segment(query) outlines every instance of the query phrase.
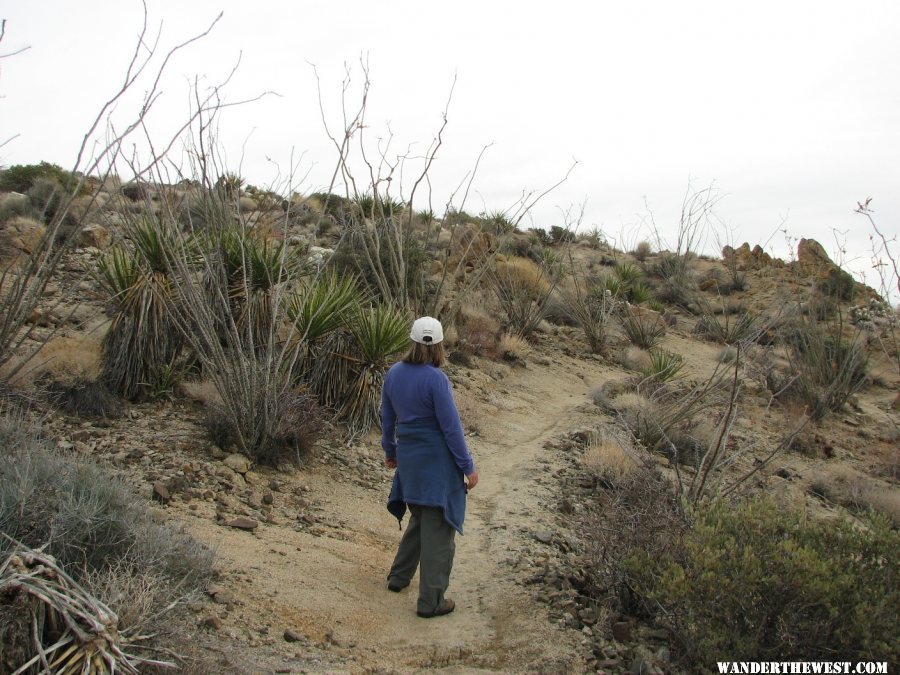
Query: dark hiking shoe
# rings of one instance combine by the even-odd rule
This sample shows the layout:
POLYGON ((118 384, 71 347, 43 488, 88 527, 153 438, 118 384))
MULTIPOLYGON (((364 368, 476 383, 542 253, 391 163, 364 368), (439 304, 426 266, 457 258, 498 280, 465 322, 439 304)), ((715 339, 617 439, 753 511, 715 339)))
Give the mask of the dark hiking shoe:
POLYGON ((395 593, 399 593, 401 591, 408 585, 401 585, 396 582, 389 581, 387 586, 388 590, 395 593))
POLYGON ((417 611, 417 616, 423 618, 431 618, 448 614, 454 611, 455 607, 454 601, 448 598, 445 598, 441 606, 430 612, 417 611))

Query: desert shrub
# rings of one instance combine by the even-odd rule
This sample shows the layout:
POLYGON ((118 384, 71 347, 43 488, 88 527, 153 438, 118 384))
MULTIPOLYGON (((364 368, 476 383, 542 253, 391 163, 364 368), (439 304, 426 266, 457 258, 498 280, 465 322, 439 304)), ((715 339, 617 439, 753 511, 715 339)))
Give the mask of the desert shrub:
POLYGON ((499 235, 504 235, 512 233, 515 229, 515 224, 509 218, 505 212, 501 211, 492 211, 480 215, 479 218, 484 229, 492 234, 499 235))
POLYGON ((794 321, 782 328, 783 339, 788 347, 790 367, 790 381, 778 389, 783 397, 799 400, 808 406, 810 417, 816 420, 822 419, 830 412, 841 409, 865 384, 867 379, 868 352, 859 332, 855 332, 845 338, 843 322, 825 323, 812 316, 799 315, 794 321))
POLYGON ((553 325, 562 326, 578 326, 579 322, 573 314, 568 300, 566 291, 562 291, 557 288, 557 292, 553 293, 549 299, 545 308, 544 315, 544 319, 553 325))
POLYGON ((591 351, 599 354, 605 350, 608 333, 608 325, 618 305, 615 296, 601 285, 597 285, 585 287, 576 279, 574 289, 561 292, 560 296, 569 313, 573 317, 584 333, 591 351))
POLYGON ((622 327, 625 334, 631 343, 644 349, 652 349, 662 336, 666 334, 667 325, 662 316, 656 312, 629 310, 622 316, 622 327))
POLYGON ((490 284, 506 316, 508 327, 511 332, 526 338, 532 333, 544 316, 544 311, 559 278, 553 266, 548 264, 537 264, 525 258, 511 258, 506 261, 498 263, 489 275, 490 284))
POLYGON ((612 434, 597 434, 591 441, 585 449, 582 458, 582 464, 587 471, 597 477, 608 487, 619 483, 638 468, 637 462, 626 450, 622 441, 612 434))
POLYGON ((640 267, 636 265, 628 263, 617 263, 614 268, 614 275, 627 287, 629 287, 636 283, 643 275, 643 273, 640 267))
MULTIPOLYGON (((252 459, 261 464, 277 466, 284 462, 297 463, 308 454, 323 429, 327 415, 311 394, 302 388, 282 390, 278 401, 272 401, 272 395, 261 393, 247 399, 259 405, 261 415, 267 416, 272 414, 266 407, 277 407, 278 415, 262 442, 255 447, 252 459)), ((220 403, 210 402, 206 407, 203 419, 203 424, 212 442, 225 451, 240 443, 240 435, 234 419, 227 408, 220 403)))
POLYGON ((849 302, 853 300, 855 291, 855 283, 853 277, 848 273, 840 268, 834 267, 828 271, 827 275, 816 283, 816 289, 825 297, 840 301, 849 302))
POLYGON ((642 241, 637 244, 632 254, 639 262, 645 262, 648 257, 652 254, 652 247, 650 243, 646 241, 642 241))
POLYGON ((570 242, 574 240, 575 234, 568 228, 560 226, 551 226, 549 233, 550 238, 553 244, 557 245, 570 242))
POLYGON ((462 307, 456 318, 456 327, 458 334, 458 343, 459 349, 453 354, 471 356, 484 356, 492 359, 497 353, 499 334, 501 329, 499 321, 495 317, 483 310, 471 307, 462 307))
POLYGON ((645 377, 661 382, 665 382, 676 378, 685 364, 681 355, 664 350, 651 350, 649 354, 650 356, 650 364, 641 372, 645 377))
POLYGON ((628 345, 620 352, 617 360, 625 369, 636 372, 641 372, 651 367, 650 353, 646 350, 633 345, 628 345))
POLYGON ((39 213, 35 210, 27 196, 19 194, 9 194, 4 196, 0 202, 0 223, 5 223, 10 220, 17 217, 25 217, 32 218, 39 217, 39 213))
POLYGON ((600 601, 608 598, 612 592, 618 606, 626 613, 647 612, 634 590, 630 570, 624 562, 637 551, 651 551, 664 556, 677 546, 681 532, 685 530, 688 523, 672 486, 655 466, 638 463, 633 470, 622 473, 619 480, 594 493, 594 502, 590 504, 582 533, 587 557, 590 562, 585 569, 586 575, 584 593, 600 601))
POLYGON ((693 299, 696 292, 696 282, 693 276, 693 269, 690 257, 669 252, 661 253, 658 260, 651 268, 650 273, 659 280, 655 293, 657 298, 664 302, 687 307, 693 299))
POLYGON ((40 180, 49 180, 61 186, 67 185, 71 182, 74 188, 74 178, 70 173, 57 165, 45 162, 37 164, 27 165, 14 165, 0 172, 0 191, 10 191, 22 193, 26 193, 40 180))
POLYGON ((46 223, 50 223, 54 218, 61 205, 67 200, 68 194, 58 181, 46 178, 38 178, 28 191, 27 196, 33 209, 40 214, 41 219, 46 223))
POLYGON ((758 497, 736 505, 718 502, 697 510, 690 528, 668 550, 632 548, 623 562, 626 579, 649 613, 664 612, 688 659, 709 664, 717 660, 801 659, 870 658, 877 655, 890 661, 900 657, 896 636, 900 627, 896 607, 900 599, 900 536, 883 518, 871 517, 862 528, 844 519, 820 523, 766 497, 758 497))
MULTIPOLYGON (((76 577, 121 563, 130 561, 156 571, 175 584, 183 582, 189 585, 206 579, 210 572, 211 554, 180 530, 157 524, 144 505, 144 500, 135 495, 125 482, 107 475, 98 467, 87 462, 60 457, 50 450, 32 427, 31 436, 23 438, 18 428, 13 432, 19 440, 13 445, 0 445, 0 531, 30 547, 43 547, 76 577)), ((21 423, 7 414, 0 417, 0 437, 7 438, 13 435, 1 429, 21 423)), ((0 538, 0 557, 6 556, 13 545, 8 539, 0 538)))
POLYGON ((629 302, 635 305, 645 305, 654 299, 653 290, 647 285, 638 281, 630 285, 627 295, 629 302))
POLYGON ((737 349, 731 346, 725 346, 719 353, 717 357, 718 362, 725 364, 732 363, 737 358, 738 354, 737 349))
POLYGON ((122 195, 131 202, 144 202, 150 198, 150 191, 147 185, 140 183, 130 183, 122 186, 121 191, 122 195))
POLYGON ((112 418, 122 416, 122 404, 120 400, 103 381, 90 380, 82 378, 77 378, 70 382, 51 382, 47 387, 50 400, 54 405, 67 413, 82 417, 112 418))
POLYGON ((726 345, 732 345, 750 339, 753 335, 757 328, 757 320, 754 314, 748 313, 732 314, 726 313, 719 318, 709 311, 703 311, 694 328, 694 332, 701 337, 726 345))
POLYGON ((524 360, 533 350, 527 340, 516 335, 505 333, 500 336, 498 346, 498 350, 500 354, 505 360, 516 361, 524 360))
POLYGON ((380 423, 380 403, 381 387, 389 359, 409 346, 409 321, 406 314, 388 305, 377 305, 355 313, 341 330, 334 331, 324 340, 319 357, 314 364, 309 377, 310 386, 322 404, 336 410, 339 417, 345 421, 351 434, 365 433, 380 423))
MULTIPOLYGON (((20 544, 29 549, 42 549, 42 555, 49 555, 75 580, 96 593, 122 620, 115 625, 119 631, 140 627, 144 636, 158 633, 166 627, 160 617, 184 598, 202 588, 211 576, 212 553, 178 528, 159 524, 123 480, 111 477, 94 465, 57 456, 40 440, 38 427, 24 427, 20 418, 7 414, 0 417, 0 439, 16 441, 11 444, 0 442, 0 536, 0 565, 20 544)), ((22 665, 21 655, 34 655, 30 607, 22 593, 0 594, 0 668, 22 665)), ((45 593, 54 597, 45 585, 45 593)))

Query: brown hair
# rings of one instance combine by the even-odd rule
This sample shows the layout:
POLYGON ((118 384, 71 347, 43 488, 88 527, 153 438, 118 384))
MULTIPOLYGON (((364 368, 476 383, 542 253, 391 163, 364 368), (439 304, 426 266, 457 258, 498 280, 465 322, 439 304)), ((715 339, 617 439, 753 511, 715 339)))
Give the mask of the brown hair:
POLYGON ((410 348, 401 361, 414 364, 430 364, 436 367, 441 367, 445 361, 445 355, 442 343, 430 344, 425 344, 413 342, 410 348))

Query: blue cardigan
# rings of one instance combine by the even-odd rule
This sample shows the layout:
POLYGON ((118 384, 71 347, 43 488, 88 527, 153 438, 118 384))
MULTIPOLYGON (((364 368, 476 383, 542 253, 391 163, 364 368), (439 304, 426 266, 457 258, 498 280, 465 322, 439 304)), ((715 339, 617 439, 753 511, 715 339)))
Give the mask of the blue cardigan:
POLYGON ((443 508, 445 520, 461 534, 465 513, 465 485, 463 477, 476 470, 465 441, 462 427, 453 398, 449 380, 441 370, 429 364, 422 365, 400 362, 391 367, 385 378, 382 394, 382 445, 387 458, 397 458, 397 465, 387 509, 401 521, 409 504, 443 508))

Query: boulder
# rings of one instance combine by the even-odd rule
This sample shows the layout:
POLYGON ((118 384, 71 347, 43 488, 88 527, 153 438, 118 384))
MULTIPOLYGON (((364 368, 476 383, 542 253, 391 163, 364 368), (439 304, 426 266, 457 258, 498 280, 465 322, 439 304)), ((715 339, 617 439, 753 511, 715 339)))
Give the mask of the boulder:
POLYGON ((11 258, 23 253, 27 254, 33 252, 46 232, 44 225, 36 220, 22 216, 18 216, 7 222, 0 230, 0 258, 11 258))
POLYGON ((82 247, 90 247, 103 250, 108 247, 110 243, 110 234, 108 229, 102 225, 94 223, 85 226, 78 235, 78 244, 82 247))
POLYGON ((225 522, 226 526, 247 531, 252 531, 258 528, 259 525, 258 521, 248 517, 241 516, 225 522))
POLYGON ((242 475, 250 471, 251 465, 251 460, 244 455, 239 453, 232 453, 226 457, 223 461, 224 464, 233 471, 242 475))
POLYGON ((830 258, 823 247, 816 240, 810 239, 801 239, 798 245, 797 252, 797 261, 800 271, 807 276, 823 277, 827 277, 831 271, 838 267, 830 258))

